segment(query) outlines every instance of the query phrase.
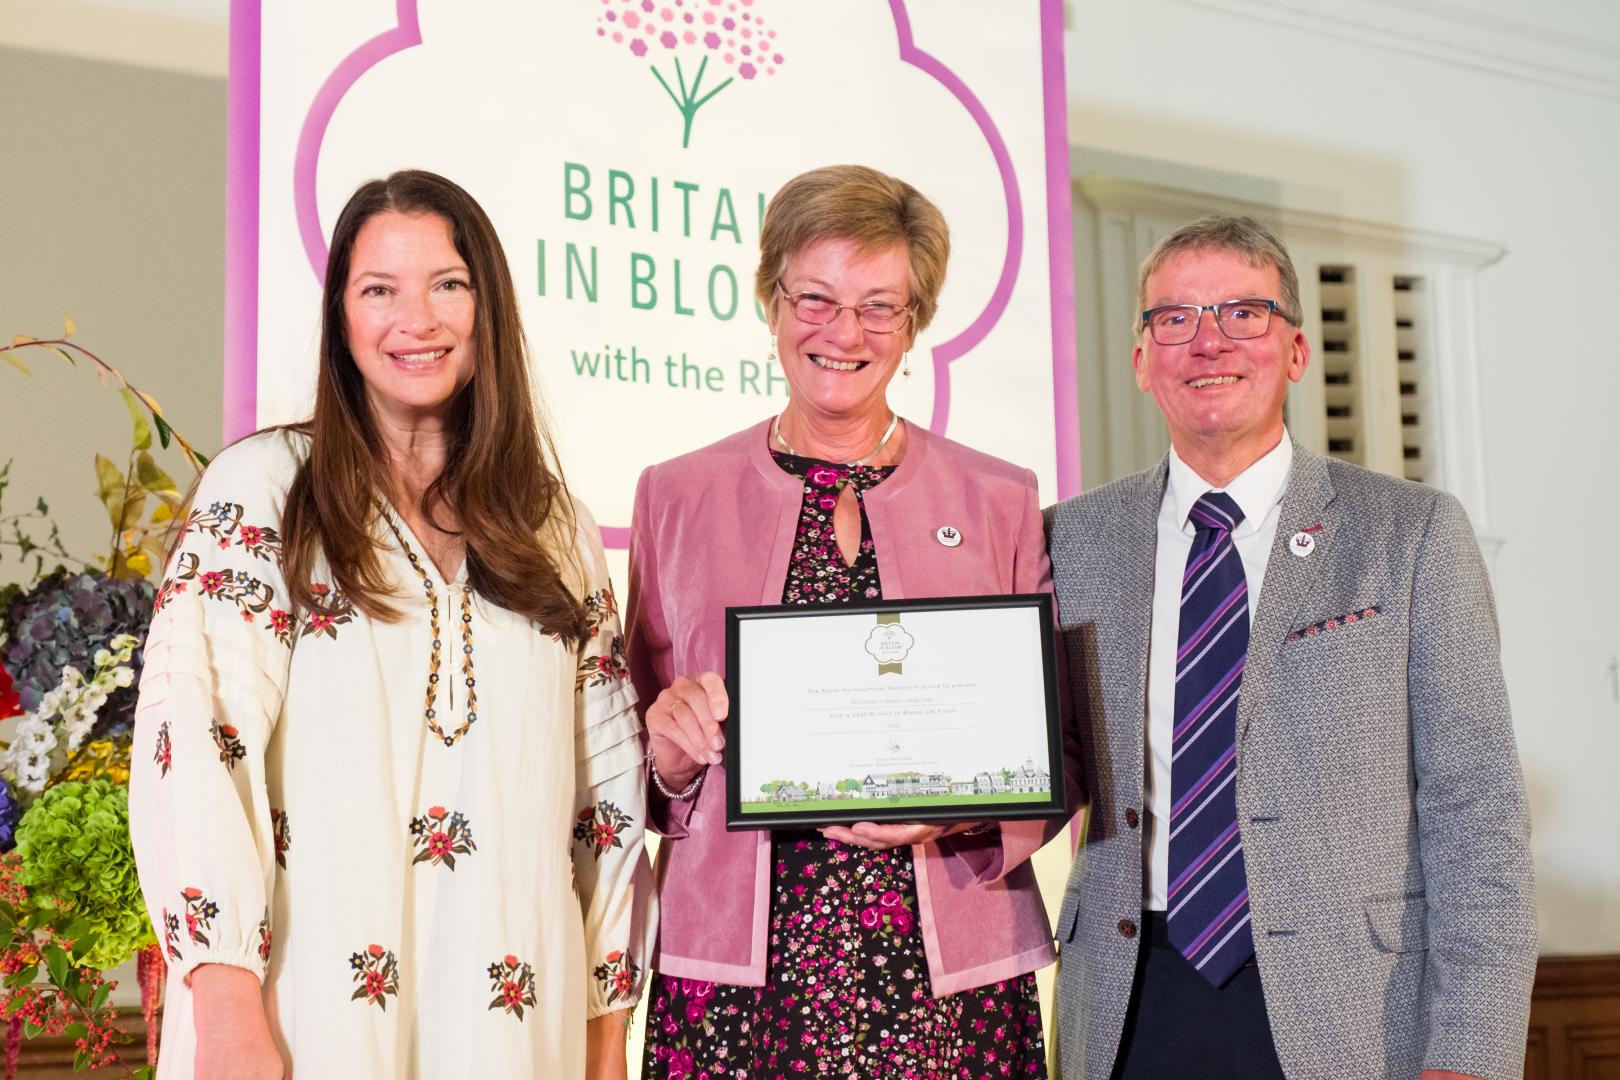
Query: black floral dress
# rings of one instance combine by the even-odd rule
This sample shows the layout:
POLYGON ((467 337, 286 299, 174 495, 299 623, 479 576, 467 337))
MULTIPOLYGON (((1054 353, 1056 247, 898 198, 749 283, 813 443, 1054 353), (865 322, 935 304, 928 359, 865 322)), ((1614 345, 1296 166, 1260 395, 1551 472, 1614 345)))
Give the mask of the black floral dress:
MULTIPOLYGON (((752 988, 657 975, 650 990, 643 1072, 644 1080, 768 1080, 800 1076, 938 1080, 1046 1076, 1041 1017, 1033 973, 941 998, 932 997, 917 908, 913 861, 909 847, 872 851, 827 840, 814 830, 777 830, 772 843, 773 882, 766 986, 752 988)), ((864 507, 864 493, 890 476, 894 467, 852 467, 773 451, 780 467, 804 479, 804 501, 784 588, 784 603, 836 603, 881 597, 880 573, 864 507), (846 565, 836 543, 831 516, 844 486, 852 485, 861 504, 861 540, 854 565, 846 565)))

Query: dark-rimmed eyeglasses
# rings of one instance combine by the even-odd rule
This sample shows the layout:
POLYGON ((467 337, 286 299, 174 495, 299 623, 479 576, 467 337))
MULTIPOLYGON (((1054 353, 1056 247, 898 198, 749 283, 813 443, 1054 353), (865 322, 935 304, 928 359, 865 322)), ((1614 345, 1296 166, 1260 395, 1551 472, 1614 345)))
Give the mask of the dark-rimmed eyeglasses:
POLYGON ((1286 321, 1290 318, 1275 300, 1247 298, 1206 305, 1185 304, 1160 306, 1142 312, 1142 324, 1149 330, 1154 341, 1161 345, 1186 344, 1195 338, 1203 311, 1213 312, 1219 328, 1227 337, 1236 340, 1253 339, 1267 333, 1273 312, 1279 312, 1286 321))
POLYGON ((787 301, 796 317, 806 324, 822 326, 833 323, 844 310, 852 310, 860 327, 866 331, 882 334, 894 333, 902 329, 913 314, 913 306, 874 302, 856 305, 844 305, 826 296, 812 292, 789 292, 778 280, 775 287, 787 301))

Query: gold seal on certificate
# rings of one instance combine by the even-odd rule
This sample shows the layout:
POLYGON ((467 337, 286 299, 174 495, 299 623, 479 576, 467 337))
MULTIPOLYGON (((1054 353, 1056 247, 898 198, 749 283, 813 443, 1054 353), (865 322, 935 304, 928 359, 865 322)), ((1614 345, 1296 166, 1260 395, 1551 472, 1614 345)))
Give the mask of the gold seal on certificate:
POLYGON ((789 605, 727 609, 727 683, 731 705, 726 752, 727 826, 746 829, 872 821, 980 820, 1062 816, 1065 812, 1050 596, 1030 595, 861 602, 835 606, 789 605))

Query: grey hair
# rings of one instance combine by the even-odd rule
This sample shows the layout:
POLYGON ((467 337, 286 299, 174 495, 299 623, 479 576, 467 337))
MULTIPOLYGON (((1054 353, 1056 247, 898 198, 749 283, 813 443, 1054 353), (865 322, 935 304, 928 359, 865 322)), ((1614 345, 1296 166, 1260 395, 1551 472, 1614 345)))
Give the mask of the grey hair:
POLYGON ((1212 213, 1171 231, 1158 241, 1142 263, 1139 277, 1137 311, 1144 311, 1147 305, 1146 288, 1149 278, 1171 257, 1183 252, 1214 249, 1228 251, 1243 257, 1255 267, 1274 266, 1278 273, 1282 294, 1278 299, 1278 313, 1295 327, 1300 326, 1302 316, 1297 273, 1285 247, 1273 233, 1253 217, 1212 213))

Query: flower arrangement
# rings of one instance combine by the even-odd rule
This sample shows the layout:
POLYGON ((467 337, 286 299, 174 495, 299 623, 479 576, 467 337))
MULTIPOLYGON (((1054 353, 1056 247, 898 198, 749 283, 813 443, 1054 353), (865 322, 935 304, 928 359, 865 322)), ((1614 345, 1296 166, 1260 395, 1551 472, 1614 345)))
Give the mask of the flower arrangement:
MULTIPOLYGON (((161 566, 168 532, 185 499, 153 457, 153 446, 176 447, 195 471, 207 461, 166 422, 159 404, 99 357, 71 340, 76 327, 66 318, 64 335, 53 340, 19 336, 0 350, 0 359, 29 375, 24 353, 47 351, 74 365, 89 360, 103 383, 120 391, 131 417, 132 443, 124 468, 98 453, 95 458, 97 490, 112 525, 108 551, 98 559, 77 559, 65 549, 45 498, 24 513, 0 514, 0 558, 13 554, 25 579, 0 589, 0 720, 18 716, 9 744, 0 744, 0 1016, 8 1019, 5 1080, 14 1079, 21 1038, 62 1034, 74 1040, 74 1069, 119 1066, 125 1077, 150 1080, 156 1058, 155 1010, 162 991, 164 967, 136 875, 127 821, 130 743, 144 639, 157 595, 147 577, 161 566), (148 1036, 144 1065, 130 1066, 118 1051, 128 1038, 115 1027, 116 1012, 106 1002, 115 984, 103 972, 137 957, 148 1036)), ((8 464, 0 466, 0 501, 10 481, 8 464)))

